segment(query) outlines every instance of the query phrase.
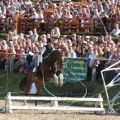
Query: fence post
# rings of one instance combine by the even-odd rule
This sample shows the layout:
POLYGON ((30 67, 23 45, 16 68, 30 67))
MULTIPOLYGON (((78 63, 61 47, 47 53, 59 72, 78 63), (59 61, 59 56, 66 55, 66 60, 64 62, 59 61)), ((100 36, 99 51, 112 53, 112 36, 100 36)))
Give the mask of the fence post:
POLYGON ((5 112, 12 113, 13 113, 13 110, 10 108, 12 107, 11 94, 9 91, 6 98, 6 99, 5 103, 6 101, 5 108, 5 112))

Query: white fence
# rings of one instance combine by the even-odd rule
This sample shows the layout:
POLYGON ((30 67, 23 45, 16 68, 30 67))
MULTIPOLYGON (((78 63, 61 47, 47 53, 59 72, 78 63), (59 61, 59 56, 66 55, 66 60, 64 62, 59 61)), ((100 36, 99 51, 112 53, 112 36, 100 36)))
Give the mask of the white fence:
POLYGON ((72 97, 74 98, 66 97, 40 97, 34 96, 36 97, 32 96, 33 97, 29 96, 11 96, 11 93, 9 92, 6 99, 6 103, 7 103, 5 107, 5 111, 8 112, 13 113, 13 110, 32 110, 36 109, 41 110, 62 110, 67 111, 65 110, 78 111, 93 111, 104 113, 105 111, 105 109, 103 107, 103 99, 100 94, 98 97, 99 98, 76 98, 72 97), (59 101, 70 101, 89 102, 87 101, 91 102, 95 102, 95 106, 91 107, 85 107, 75 106, 71 106, 59 105, 59 101), (31 101, 50 101, 52 104, 46 106, 46 105, 44 106, 40 105, 34 106, 36 105, 27 105, 25 104, 21 106, 19 104, 18 107, 15 103, 15 105, 12 104, 14 100, 15 101, 28 101, 26 100, 31 101))
MULTIPOLYGON (((109 89, 113 87, 118 86, 120 85, 120 61, 116 62, 108 67, 102 70, 101 73, 102 78, 104 86, 107 99, 108 103, 109 110, 107 111, 110 113, 116 114, 117 112, 114 108, 114 106, 115 102, 119 99, 120 101, 120 91, 117 92, 113 97, 114 98, 110 98, 108 90, 109 89), (116 74, 112 80, 107 84, 105 82, 104 73, 109 71, 114 71, 112 72, 116 71, 116 74)), ((119 105, 118 102, 117 104, 119 105)), ((114 94, 114 91, 113 92, 114 94)))

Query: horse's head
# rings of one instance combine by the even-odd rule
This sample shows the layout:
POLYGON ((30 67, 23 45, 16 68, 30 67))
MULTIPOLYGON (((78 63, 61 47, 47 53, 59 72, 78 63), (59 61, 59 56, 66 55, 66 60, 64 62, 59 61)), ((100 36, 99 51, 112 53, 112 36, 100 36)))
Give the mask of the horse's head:
POLYGON ((58 50, 54 50, 49 56, 49 60, 51 64, 55 64, 57 68, 58 69, 62 69, 63 67, 64 54, 63 53, 60 49, 56 49, 58 50))
MULTIPOLYGON (((64 56, 63 52, 59 49, 60 50, 56 50, 56 62, 60 69, 64 68, 63 67, 64 56)), ((54 58, 53 57, 53 59, 54 59, 54 58)))

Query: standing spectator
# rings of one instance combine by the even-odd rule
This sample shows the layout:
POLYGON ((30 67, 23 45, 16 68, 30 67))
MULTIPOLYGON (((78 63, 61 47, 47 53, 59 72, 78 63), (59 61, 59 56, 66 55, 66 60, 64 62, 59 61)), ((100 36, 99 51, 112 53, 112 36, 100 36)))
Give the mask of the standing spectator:
POLYGON ((118 37, 118 36, 120 33, 119 24, 115 24, 115 28, 113 29, 111 33, 112 37, 118 37))
POLYGON ((87 57, 88 70, 87 77, 88 79, 93 81, 94 79, 95 81, 95 71, 96 73, 95 69, 96 71, 95 64, 96 60, 96 56, 94 52, 94 48, 91 46, 90 45, 88 53, 86 57, 87 57))
POLYGON ((32 39, 32 42, 38 41, 38 36, 37 29, 35 28, 33 29, 33 33, 31 37, 32 37, 31 41, 32 39))
POLYGON ((51 36, 52 38, 57 39, 60 37, 60 29, 57 27, 55 27, 55 28, 51 30, 51 36))
POLYGON ((8 53, 9 53, 7 61, 7 67, 10 73, 13 72, 14 68, 14 64, 15 56, 16 52, 13 44, 11 40, 9 47, 8 53))
POLYGON ((1 69, 5 69, 5 65, 8 55, 7 55, 9 47, 8 46, 5 40, 3 40, 2 42, 1 40, 0 50, 1 54, 0 55, 0 67, 1 69))

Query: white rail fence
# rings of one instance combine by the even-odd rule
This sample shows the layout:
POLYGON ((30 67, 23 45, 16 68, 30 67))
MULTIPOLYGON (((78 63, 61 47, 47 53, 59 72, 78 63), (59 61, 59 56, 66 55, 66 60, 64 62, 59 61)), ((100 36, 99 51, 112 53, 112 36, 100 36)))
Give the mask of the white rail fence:
POLYGON ((45 97, 29 96, 11 96, 11 93, 9 92, 6 98, 6 102, 7 104, 5 106, 5 112, 13 113, 13 110, 57 110, 61 111, 61 110, 65 111, 68 110, 75 111, 79 111, 98 112, 101 114, 104 114, 105 112, 105 110, 103 106, 103 99, 100 94, 98 97, 99 98, 82 98, 66 97, 45 97), (90 102, 94 102, 95 104, 96 105, 92 107, 88 107, 86 106, 87 107, 75 106, 71 106, 59 105, 60 100, 61 101, 69 101, 90 102), (13 106, 13 101, 50 101, 51 104, 43 106, 44 105, 38 105, 36 106, 32 104, 31 106, 31 104, 27 105, 26 104, 22 105, 21 106, 16 104, 14 105, 13 106))

